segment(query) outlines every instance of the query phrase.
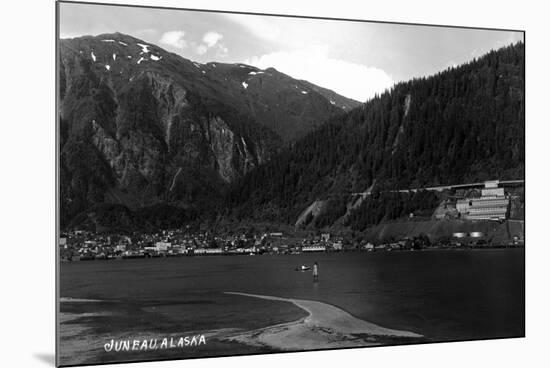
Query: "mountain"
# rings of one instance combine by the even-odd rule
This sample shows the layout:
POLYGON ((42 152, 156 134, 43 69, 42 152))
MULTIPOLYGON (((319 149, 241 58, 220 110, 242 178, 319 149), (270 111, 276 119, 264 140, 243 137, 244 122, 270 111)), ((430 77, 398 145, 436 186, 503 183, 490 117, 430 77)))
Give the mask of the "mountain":
POLYGON ((126 209, 134 211, 145 208, 154 208, 153 213, 162 212, 155 206, 166 204, 181 209, 173 213, 189 217, 218 208, 228 185, 264 163, 283 149, 319 126, 330 117, 351 109, 359 103, 307 82, 294 79, 272 68, 261 70, 248 65, 215 63, 200 64, 128 35, 117 33, 60 40, 59 48, 60 182, 61 223, 63 227, 94 213, 104 213, 105 208, 125 213, 126 209))
POLYGON ((297 80, 272 68, 261 70, 255 67, 243 64, 207 63, 198 67, 221 86, 227 87, 227 93, 235 97, 234 104, 241 109, 246 110, 261 124, 274 132, 286 142, 292 142, 299 139, 309 132, 317 128, 329 117, 353 109, 361 104, 357 101, 341 96, 332 91, 302 80, 297 80))
POLYGON ((429 210, 437 206, 437 198, 431 193, 399 195, 390 190, 460 183, 476 182, 493 179, 522 179, 524 174, 524 116, 525 110, 524 77, 524 43, 518 43, 489 53, 462 66, 450 68, 435 75, 397 84, 393 88, 345 114, 338 115, 235 183, 227 199, 228 214, 233 217, 261 221, 281 221, 290 224, 305 225, 312 224, 317 227, 340 225, 362 230, 367 225, 389 220, 408 214, 412 209, 429 210), (349 195, 354 193, 367 191, 373 194, 367 197, 349 195))

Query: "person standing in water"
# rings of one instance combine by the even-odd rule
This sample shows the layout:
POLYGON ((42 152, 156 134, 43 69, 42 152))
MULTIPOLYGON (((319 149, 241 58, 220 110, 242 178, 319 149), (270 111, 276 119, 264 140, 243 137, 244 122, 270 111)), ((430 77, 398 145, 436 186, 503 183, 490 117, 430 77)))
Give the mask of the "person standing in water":
POLYGON ((315 262, 312 269, 313 279, 315 281, 319 280, 318 279, 318 264, 319 263, 315 262))

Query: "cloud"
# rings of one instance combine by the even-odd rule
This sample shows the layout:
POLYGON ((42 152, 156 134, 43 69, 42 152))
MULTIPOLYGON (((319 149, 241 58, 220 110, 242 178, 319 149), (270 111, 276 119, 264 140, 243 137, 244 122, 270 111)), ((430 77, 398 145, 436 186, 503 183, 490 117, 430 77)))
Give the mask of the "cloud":
POLYGON ((223 35, 213 31, 211 31, 206 33, 203 37, 203 42, 210 48, 217 44, 223 37, 223 35))
POLYGON ((144 38, 152 37, 158 32, 154 29, 150 28, 145 28, 147 29, 141 29, 137 30, 134 32, 136 36, 144 38))
POLYGON ((304 49, 293 51, 279 51, 247 59, 245 63, 264 69, 272 67, 297 79, 303 79, 323 87, 331 89, 344 96, 363 102, 391 87, 394 83, 391 77, 383 70, 361 64, 346 61, 329 57, 329 46, 311 46, 304 49))
POLYGON ((81 37, 82 35, 83 34, 60 31, 59 37, 61 38, 59 39, 69 39, 77 37, 81 37))
POLYGON ((217 55, 220 57, 224 58, 228 56, 228 49, 225 45, 221 44, 218 45, 218 50, 217 55))
POLYGON ((225 45, 220 42, 223 37, 223 35, 217 32, 213 31, 209 31, 203 35, 202 39, 202 43, 198 44, 193 44, 195 51, 198 55, 205 55, 208 51, 212 49, 216 51, 216 57, 226 57, 228 53, 228 49, 225 45))
POLYGON ((280 25, 274 18, 262 17, 253 15, 237 14, 224 14, 225 18, 245 28, 254 36, 270 41, 278 41, 282 33, 280 25))
POLYGON ((197 46, 196 49, 197 54, 202 55, 203 55, 208 51, 208 47, 205 45, 203 44, 201 44, 197 46))
POLYGON ((173 30, 175 31, 170 31, 163 33, 159 41, 162 44, 171 46, 178 49, 182 49, 186 47, 187 47, 187 43, 185 39, 184 40, 185 32, 183 31, 179 30, 173 30))

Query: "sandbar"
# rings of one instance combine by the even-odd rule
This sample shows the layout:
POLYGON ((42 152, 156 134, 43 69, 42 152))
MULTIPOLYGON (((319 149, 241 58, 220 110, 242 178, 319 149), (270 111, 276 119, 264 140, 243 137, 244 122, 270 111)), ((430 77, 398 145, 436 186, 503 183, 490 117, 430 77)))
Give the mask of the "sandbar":
POLYGON ((279 301, 290 302, 307 312, 308 316, 292 322, 275 325, 255 330, 226 335, 225 339, 250 345, 270 347, 279 350, 306 350, 379 345, 389 338, 411 339, 422 338, 422 335, 413 332, 386 328, 355 317, 349 313, 335 306, 318 301, 283 298, 279 297, 238 292, 225 292, 230 294, 279 301))

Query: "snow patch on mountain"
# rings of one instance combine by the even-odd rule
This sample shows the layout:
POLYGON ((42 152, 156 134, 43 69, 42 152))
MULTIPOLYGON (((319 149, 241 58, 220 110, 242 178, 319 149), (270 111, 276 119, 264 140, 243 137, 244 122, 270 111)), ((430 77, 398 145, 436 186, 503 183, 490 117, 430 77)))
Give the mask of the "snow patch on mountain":
POLYGON ((138 46, 140 46, 142 50, 140 54, 143 53, 148 53, 150 52, 149 48, 150 46, 145 44, 137 43, 138 46))

